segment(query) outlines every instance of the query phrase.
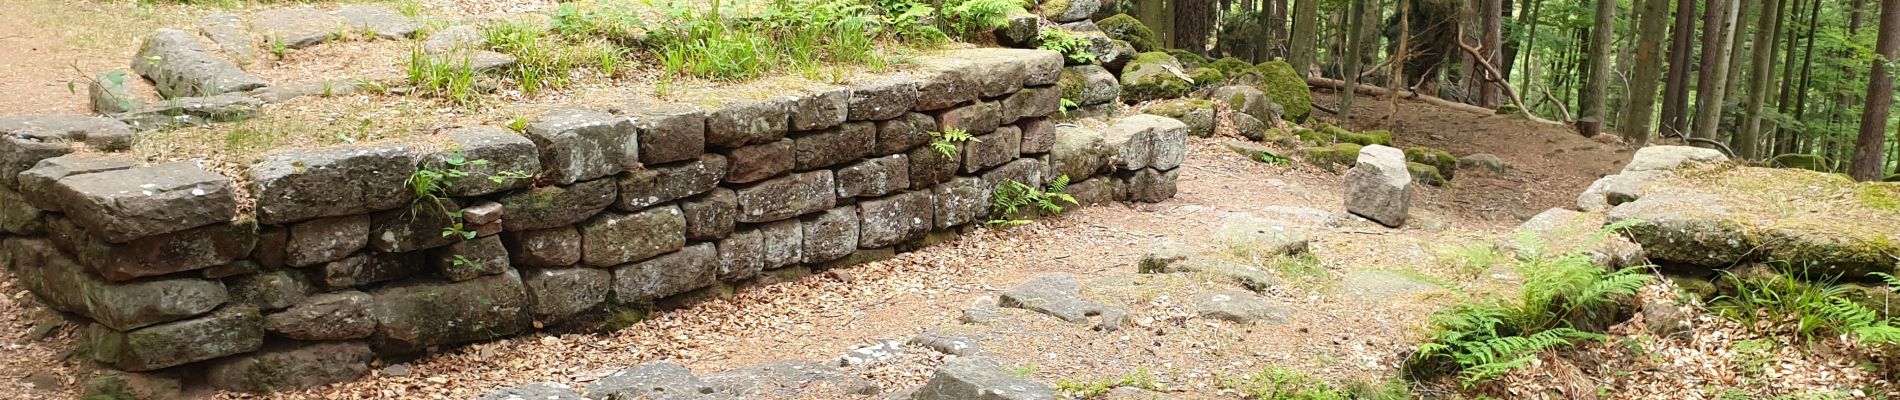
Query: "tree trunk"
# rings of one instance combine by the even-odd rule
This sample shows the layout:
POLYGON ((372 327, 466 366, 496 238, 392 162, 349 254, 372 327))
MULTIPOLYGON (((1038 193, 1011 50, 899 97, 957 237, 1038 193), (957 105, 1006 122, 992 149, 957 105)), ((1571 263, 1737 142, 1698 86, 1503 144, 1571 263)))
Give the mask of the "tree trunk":
POLYGON ((1738 0, 1709 0, 1704 20, 1702 74, 1697 83, 1698 96, 1694 124, 1694 137, 1713 140, 1717 139, 1716 133, 1720 126, 1727 87, 1731 48, 1736 37, 1736 25, 1741 5, 1738 0))
MULTIPOLYGON (((1801 14, 1805 9, 1803 0, 1785 0, 1791 3, 1788 7, 1790 12, 1783 16, 1784 20, 1779 27, 1779 36, 1786 39, 1782 47, 1785 51, 1782 67, 1777 70, 1776 77, 1779 81, 1779 97, 1775 104, 1777 113, 1781 115, 1791 115, 1792 99, 1797 80, 1795 79, 1797 56, 1800 47, 1796 44, 1801 35, 1794 23, 1799 21, 1801 14)), ((1777 121, 1765 121, 1773 146, 1768 148, 1770 152, 1762 154, 1765 157, 1792 152, 1788 144, 1792 142, 1795 134, 1792 130, 1782 129, 1777 121)))
POLYGON ((1629 82, 1629 106, 1619 130, 1626 142, 1637 147, 1647 144, 1653 134, 1657 89, 1664 61, 1661 46, 1666 34, 1669 0, 1643 0, 1642 14, 1635 46, 1635 67, 1629 82))
MULTIPOLYGON (((1361 57, 1364 45, 1362 30, 1367 24, 1364 20, 1367 1, 1377 0, 1350 0, 1350 5, 1346 11, 1345 32, 1346 41, 1343 65, 1343 72, 1341 78, 1347 85, 1357 85, 1357 80, 1361 71, 1361 57)), ((1339 112, 1336 114, 1341 125, 1349 124, 1353 108, 1353 102, 1356 90, 1345 90, 1340 93, 1339 112)))
POLYGON ((1875 51, 1881 58, 1872 63, 1866 106, 1861 121, 1849 175, 1859 181, 1880 181, 1884 164, 1883 156, 1887 121, 1893 101, 1893 80, 1886 65, 1900 59, 1900 0, 1882 0, 1879 34, 1875 51))
MULTIPOLYGON (((1495 66, 1503 64, 1502 39, 1503 0, 1481 0, 1483 7, 1479 12, 1482 23, 1482 36, 1480 42, 1482 52, 1489 63, 1495 66)), ((1496 108, 1501 102, 1500 82, 1485 82, 1480 88, 1478 95, 1478 105, 1489 108, 1496 108)), ((1481 78, 1481 82, 1486 81, 1481 78)))
POLYGON ((1542 1, 1526 0, 1527 5, 1524 10, 1524 14, 1519 21, 1519 26, 1526 30, 1519 52, 1523 54, 1521 63, 1523 72, 1521 82, 1530 83, 1534 82, 1533 57, 1536 53, 1535 48, 1535 38, 1542 1))
POLYGON ((1768 87, 1772 78, 1776 43, 1774 33, 1779 22, 1780 5, 1782 0, 1764 0, 1753 41, 1753 53, 1750 61, 1752 71, 1748 81, 1747 98, 1741 130, 1731 141, 1731 148, 1735 150, 1736 156, 1745 160, 1752 160, 1760 158, 1759 137, 1761 130, 1761 114, 1767 98, 1768 87))
POLYGON ((1695 0, 1678 0, 1672 38, 1667 78, 1664 93, 1660 131, 1675 134, 1680 134, 1686 131, 1687 119, 1689 71, 1692 67, 1694 48, 1692 44, 1695 31, 1695 0))
POLYGON ((1207 50, 1207 41, 1213 25, 1213 0, 1172 0, 1175 6, 1174 23, 1176 47, 1197 54, 1205 54, 1207 50))
POLYGON ((1611 75, 1611 41, 1613 40, 1616 20, 1616 0, 1597 0, 1596 14, 1589 41, 1587 78, 1580 97, 1583 99, 1577 124, 1579 132, 1586 137, 1593 137, 1603 130, 1607 112, 1607 97, 1611 75))
POLYGON ((1288 61, 1298 75, 1304 77, 1309 76, 1309 72, 1316 59, 1317 54, 1315 45, 1318 41, 1317 33, 1318 19, 1318 7, 1320 0, 1294 0, 1292 30, 1289 40, 1289 54, 1288 61))

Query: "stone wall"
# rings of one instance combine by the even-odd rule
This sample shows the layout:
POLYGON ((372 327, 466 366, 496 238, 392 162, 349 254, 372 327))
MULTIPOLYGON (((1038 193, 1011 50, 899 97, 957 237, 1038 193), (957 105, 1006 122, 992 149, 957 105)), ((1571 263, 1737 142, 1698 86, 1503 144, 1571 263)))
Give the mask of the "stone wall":
POLYGON ((780 271, 842 266, 879 259, 988 222, 993 189, 1009 180, 1040 186, 1062 175, 1072 180, 1066 191, 1087 204, 1120 200, 1159 201, 1173 196, 1176 170, 1185 157, 1185 125, 1172 119, 1143 114, 1093 129, 1050 121, 1060 107, 1063 58, 1048 51, 983 48, 921 58, 921 68, 849 86, 703 104, 640 104, 617 110, 558 110, 539 117, 520 132, 501 127, 461 127, 445 132, 449 150, 423 151, 398 143, 291 149, 264 156, 239 181, 186 162, 146 164, 119 153, 139 133, 112 118, 84 116, 0 117, 0 263, 48 306, 91 322, 84 335, 88 357, 112 369, 201 375, 219 389, 269 392, 351 379, 365 374, 374 358, 404 356, 581 321, 614 307, 641 306, 723 283, 740 283, 780 271), (931 133, 955 127, 976 135, 948 157, 932 147, 931 133), (411 177, 448 171, 435 191, 415 190, 411 177))

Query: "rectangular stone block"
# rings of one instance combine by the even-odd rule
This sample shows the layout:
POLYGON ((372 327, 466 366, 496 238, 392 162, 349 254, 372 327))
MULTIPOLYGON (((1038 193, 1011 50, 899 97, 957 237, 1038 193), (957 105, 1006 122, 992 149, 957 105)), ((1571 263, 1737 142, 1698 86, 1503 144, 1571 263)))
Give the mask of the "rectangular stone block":
POLYGON ((532 267, 558 267, 573 266, 581 260, 582 239, 578 230, 572 226, 563 226, 558 228, 524 231, 511 231, 502 235, 504 245, 510 256, 511 264, 532 267))
POLYGON ((261 348, 264 334, 261 317, 257 309, 250 307, 228 307, 200 318, 168 323, 125 332, 94 324, 87 330, 87 342, 93 360, 126 371, 149 371, 253 351, 261 348))
POLYGON ((974 103, 944 110, 935 114, 936 124, 940 130, 960 129, 970 134, 980 134, 992 132, 999 126, 1004 123, 1004 111, 1002 105, 996 102, 978 101, 974 103))
POLYGON ((60 210, 65 200, 60 198, 57 182, 61 179, 73 176, 133 168, 138 166, 138 160, 120 155, 79 153, 60 156, 41 160, 31 168, 17 174, 18 193, 31 205, 40 209, 56 211, 60 210))
POLYGON ((829 128, 845 122, 847 119, 852 92, 846 87, 825 87, 810 90, 797 96, 792 100, 790 112, 790 131, 805 131, 829 128))
POLYGON ((43 220, 44 210, 34 206, 25 201, 22 195, 4 186, 0 186, 0 234, 27 235, 37 235, 45 232, 45 225, 43 220))
POLYGON ((915 77, 908 73, 899 73, 877 78, 873 78, 869 81, 851 86, 851 98, 849 103, 848 120, 859 121, 868 121, 883 120, 895 118, 912 109, 917 104, 919 84, 915 77))
POLYGON ((1180 165, 1185 159, 1187 125, 1175 119, 1152 115, 1142 114, 1119 119, 1102 133, 1107 144, 1118 152, 1117 167, 1125 171, 1132 171, 1144 168, 1172 169, 1180 165))
POLYGON ((794 141, 790 139, 783 139, 772 142, 730 149, 725 153, 729 163, 729 169, 725 181, 733 183, 749 183, 771 178, 792 170, 794 166, 794 141))
POLYGON ((432 346, 448 345, 487 340, 514 335, 529 329, 532 319, 529 302, 521 276, 515 271, 510 271, 463 282, 413 281, 383 287, 372 292, 372 314, 379 324, 376 333, 372 338, 372 345, 380 354, 406 354, 420 352, 432 346))
POLYGON ((315 388, 330 384, 351 381, 368 374, 371 361, 376 357, 367 345, 357 342, 338 342, 274 348, 215 361, 205 371, 206 381, 213 387, 234 392, 267 393, 315 388))
POLYGON ((716 188, 709 193, 682 201, 680 206, 685 218, 687 239, 698 241, 714 241, 724 238, 733 232, 738 211, 736 193, 730 189, 716 188))
POLYGON ((1111 176, 1104 176, 1071 183, 1065 191, 1076 199, 1078 205, 1085 206, 1110 203, 1121 198, 1119 181, 1111 176))
POLYGON ((524 133, 539 149, 544 178, 562 185, 609 176, 639 167, 638 133, 630 120, 601 111, 565 109, 550 112, 539 120, 530 124, 524 133))
POLYGON ((875 146, 876 129, 874 124, 867 122, 854 122, 823 130, 803 133, 794 138, 795 146, 795 168, 802 171, 827 167, 841 163, 857 160, 869 156, 875 146))
POLYGON ((646 164, 659 164, 680 161, 691 160, 705 152, 706 142, 706 114, 696 107, 687 104, 667 103, 637 104, 632 112, 634 125, 639 132, 640 162, 646 164))
POLYGON ((369 215, 348 216, 312 219, 289 226, 284 249, 285 253, 285 262, 291 267, 302 267, 324 263, 341 259, 367 246, 370 237, 371 219, 369 215))
POLYGON ((858 247, 868 249, 888 247, 909 240, 921 238, 933 228, 935 209, 930 191, 910 191, 885 197, 862 201, 858 205, 860 225, 858 247))
POLYGON ((111 281, 123 281, 195 270, 221 265, 242 258, 251 253, 257 239, 255 222, 249 219, 212 225, 180 232, 146 237, 123 243, 110 243, 79 227, 68 219, 48 214, 45 220, 49 236, 57 246, 71 254, 95 273, 111 281))
POLYGON ((965 146, 960 143, 955 146, 957 151, 947 155, 930 146, 921 146, 910 151, 906 157, 909 164, 910 174, 909 180, 911 189, 924 189, 941 182, 947 181, 956 175, 962 164, 962 159, 961 155, 965 146))
POLYGON ((428 267, 422 261, 423 252, 403 253, 385 253, 367 252, 348 257, 341 260, 324 264, 321 270, 317 271, 317 277, 323 286, 334 289, 352 287, 390 281, 420 274, 428 267))
POLYGON ((70 176, 55 181, 52 196, 61 202, 59 209, 80 226, 112 243, 123 243, 139 238, 180 231, 230 220, 236 215, 236 201, 229 178, 199 169, 194 163, 176 162, 70 176))
POLYGON ((130 65, 132 70, 151 80, 160 94, 167 98, 209 96, 227 93, 238 93, 266 86, 265 81, 244 71, 234 64, 219 57, 204 46, 195 34, 173 29, 159 29, 152 36, 145 39, 130 65))
POLYGON ((930 188, 935 204, 933 210, 935 229, 946 229, 978 221, 977 216, 987 209, 990 203, 990 191, 980 178, 970 177, 959 177, 930 188))
POLYGON ((786 97, 775 97, 764 99, 747 99, 725 100, 723 105, 710 111, 707 116, 706 140, 708 145, 730 148, 734 148, 748 145, 769 143, 783 138, 788 129, 791 100, 786 97))
POLYGON ((843 206, 801 218, 801 223, 803 242, 804 263, 813 264, 829 261, 848 256, 857 249, 860 235, 858 212, 856 206, 843 206))
POLYGON ((678 207, 669 205, 631 213, 605 212, 578 224, 582 240, 582 262, 590 266, 607 267, 642 260, 680 249, 685 243, 685 218, 678 207))
POLYGON ((659 204, 703 193, 713 189, 726 175, 728 162, 725 157, 715 154, 705 154, 692 161, 652 166, 621 175, 616 180, 619 186, 619 200, 614 204, 617 209, 625 211, 639 210, 659 204))
POLYGON ((290 307, 304 300, 313 289, 304 279, 304 274, 299 271, 279 270, 266 272, 248 274, 229 278, 224 280, 228 291, 230 304, 252 305, 262 310, 276 310, 290 307))
POLYGON ((836 203, 836 190, 831 170, 820 170, 811 172, 799 173, 762 182, 735 190, 740 214, 736 218, 737 222, 748 223, 769 222, 827 209, 836 203))
POLYGON ((757 229, 762 237, 764 248, 763 256, 764 268, 768 270, 797 265, 803 261, 803 231, 800 219, 788 219, 760 225, 757 229))
POLYGON ((128 330, 159 323, 187 318, 212 310, 228 300, 226 288, 218 281, 190 278, 159 279, 125 283, 110 283, 87 271, 49 242, 41 239, 12 238, 5 241, 4 252, 21 287, 40 296, 52 308, 81 315, 117 330, 128 330))
POLYGON ((987 171, 980 175, 983 180, 985 189, 993 190, 1006 181, 1016 181, 1034 187, 1040 188, 1045 181, 1042 173, 1045 169, 1039 161, 1034 159, 1017 159, 1003 165, 987 171))
POLYGON ((617 303, 624 304, 644 303, 679 294, 710 285, 714 283, 716 250, 712 243, 698 243, 643 262, 619 266, 613 269, 614 298, 617 303))
POLYGON ((510 256, 500 238, 496 236, 488 236, 459 242, 429 251, 429 262, 442 276, 451 281, 464 281, 487 275, 499 274, 510 269, 510 256))
POLYGON ((966 173, 972 173, 1007 163, 1017 159, 1021 154, 1021 147, 1022 131, 1014 126, 1007 126, 996 129, 993 133, 976 136, 976 140, 965 143, 963 151, 962 171, 966 173))
POLYGON ((463 172, 462 176, 444 177, 443 192, 451 196, 462 197, 479 196, 528 187, 533 181, 532 176, 542 173, 540 155, 533 141, 515 132, 493 126, 473 126, 453 129, 444 133, 450 143, 452 151, 440 151, 423 157, 423 168, 439 171, 457 170, 463 172), (453 165, 459 157, 461 165, 453 165))
POLYGON ((1178 170, 1171 170, 1163 171, 1150 168, 1145 168, 1140 170, 1119 172, 1115 175, 1120 182, 1122 200, 1155 203, 1161 202, 1173 197, 1177 191, 1178 170))
POLYGON ((521 271, 529 303, 529 309, 537 320, 556 325, 595 309, 610 297, 613 286, 613 276, 610 270, 590 268, 566 268, 548 269, 530 268, 521 271))
POLYGON ((317 149, 290 149, 266 156, 250 170, 251 194, 255 198, 259 221, 266 224, 285 224, 313 218, 362 214, 406 206, 414 197, 413 191, 400 189, 416 170, 417 158, 407 147, 396 145, 362 145, 358 146, 336 146, 317 149))
POLYGON ((935 118, 927 114, 915 113, 905 113, 895 118, 876 122, 877 132, 876 142, 873 154, 879 156, 904 153, 914 148, 928 144, 932 141, 932 133, 938 132, 935 118))
POLYGON ((1005 120, 1014 121, 1023 118, 1034 118, 1050 116, 1060 111, 1062 95, 1061 89, 1053 86, 1025 88, 1011 95, 1004 100, 1005 120))
POLYGON ((908 158, 903 153, 865 160, 837 170, 834 175, 838 185, 838 198, 849 198, 861 196, 868 197, 882 196, 910 187, 910 169, 908 158))
POLYGON ((613 179, 600 179, 567 186, 548 186, 510 193, 494 199, 503 205, 503 228, 507 231, 521 231, 547 229, 571 225, 599 213, 617 200, 617 185, 613 179))
POLYGON ((1027 118, 1018 121, 1016 125, 1022 132, 1021 151, 1024 156, 1050 152, 1053 148, 1057 138, 1057 128, 1055 123, 1051 122, 1046 118, 1027 118))
POLYGON ((466 226, 457 227, 461 222, 454 213, 461 206, 451 199, 441 199, 437 201, 422 200, 407 208, 380 212, 371 215, 371 224, 369 232, 369 244, 371 248, 382 252, 395 253, 419 251, 448 245, 464 239, 459 233, 443 234, 452 230, 470 228, 466 226))
POLYGON ((974 77, 960 65, 952 64, 932 64, 926 66, 926 69, 918 74, 919 84, 917 91, 918 95, 914 109, 920 111, 938 110, 979 99, 978 88, 974 77))
POLYGON ((717 279, 724 281, 735 281, 753 277, 765 268, 765 247, 764 234, 755 228, 736 232, 716 243, 717 257, 717 279))

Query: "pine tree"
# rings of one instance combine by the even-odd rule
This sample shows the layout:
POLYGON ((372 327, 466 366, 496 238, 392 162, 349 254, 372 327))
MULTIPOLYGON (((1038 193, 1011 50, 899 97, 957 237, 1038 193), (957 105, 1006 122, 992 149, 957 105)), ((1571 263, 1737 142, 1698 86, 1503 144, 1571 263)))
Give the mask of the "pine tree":
POLYGON ((1646 145, 1653 134, 1656 93, 1663 66, 1661 43, 1666 34, 1669 0, 1643 0, 1638 33, 1635 46, 1635 67, 1629 82, 1630 93, 1629 106, 1619 130, 1626 142, 1634 146, 1646 145))
POLYGON ((1584 137, 1592 137, 1602 132, 1607 115, 1607 98, 1611 76, 1611 42, 1614 38, 1616 17, 1616 0, 1597 0, 1596 15, 1589 42, 1587 79, 1580 95, 1583 99, 1581 106, 1581 114, 1576 126, 1584 137))
POLYGON ((1885 164, 1883 160, 1887 121, 1893 101, 1893 81, 1887 66, 1900 58, 1900 0, 1882 0, 1879 33, 1875 51, 1881 57, 1872 63, 1866 106, 1859 127, 1859 132, 1849 175, 1858 181, 1878 181, 1885 164))

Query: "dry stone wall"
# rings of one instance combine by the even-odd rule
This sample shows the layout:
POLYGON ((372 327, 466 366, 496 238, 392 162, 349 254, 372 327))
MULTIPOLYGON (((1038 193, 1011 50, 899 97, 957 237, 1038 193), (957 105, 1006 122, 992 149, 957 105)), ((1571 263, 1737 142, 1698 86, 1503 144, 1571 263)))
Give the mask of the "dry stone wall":
MULTIPOLYGON (((1036 186, 1067 175, 1070 193, 1085 203, 1169 199, 1185 152, 1186 125, 1169 118, 1136 115, 1094 130, 1049 120, 1060 108, 1064 59, 1048 51, 983 48, 922 58, 920 69, 838 87, 706 104, 643 104, 617 110, 570 109, 548 112, 517 132, 501 127, 462 127, 445 132, 451 150, 426 152, 398 143, 291 149, 265 156, 248 170, 243 191, 231 179, 188 162, 145 164, 118 153, 139 133, 120 119, 85 116, 0 117, 0 263, 50 307, 91 321, 84 338, 90 358, 112 369, 198 374, 220 389, 262 392, 347 380, 365 374, 371 360, 504 337, 585 319, 611 307, 648 304, 718 284, 743 282, 776 270, 834 267, 880 259, 988 221, 993 190, 1009 180, 1036 186), (976 135, 950 155, 932 148, 932 133, 955 128, 976 135), (452 170, 437 191, 418 196, 412 176, 452 170)), ((215 66, 153 65, 146 77, 187 95, 244 96, 230 93, 267 85, 215 66)), ((208 57, 207 49, 153 45, 142 51, 208 57)), ((273 32, 291 43, 303 43, 294 32, 273 32)))

